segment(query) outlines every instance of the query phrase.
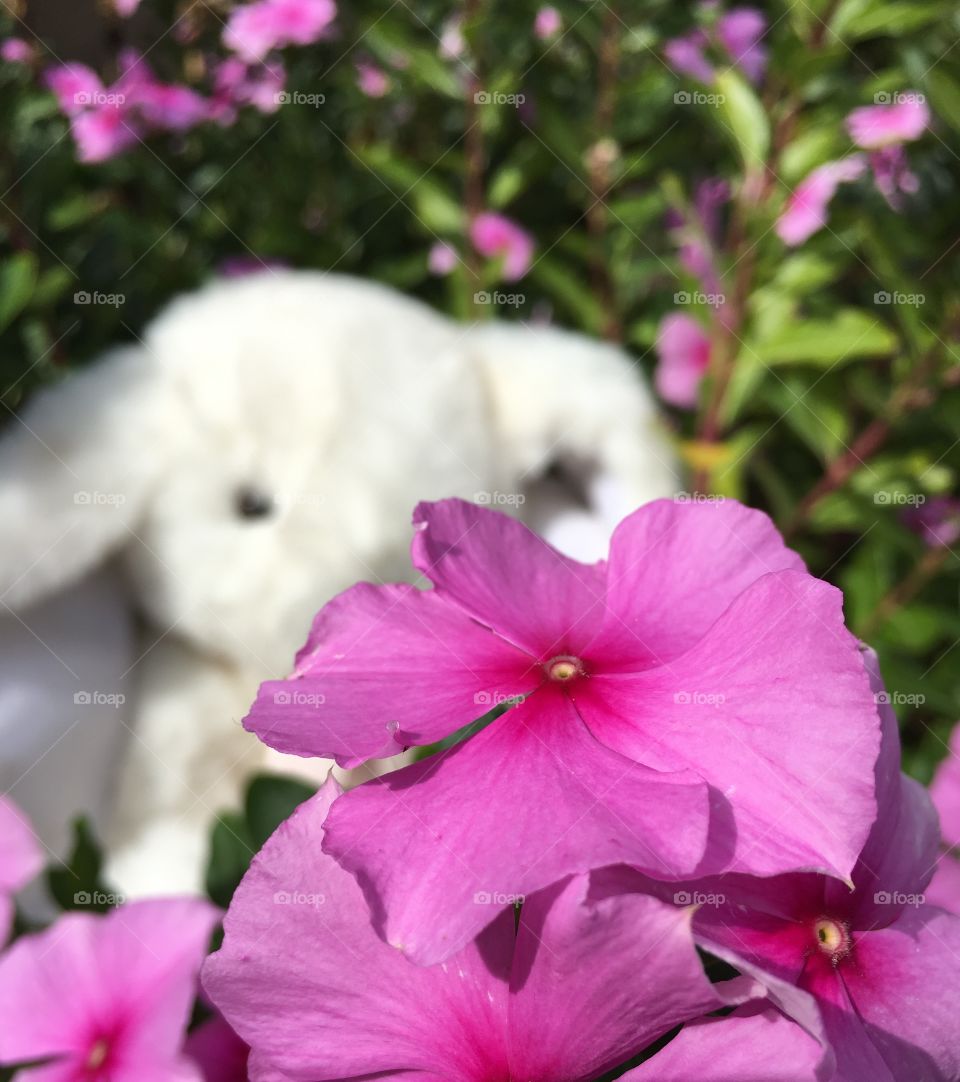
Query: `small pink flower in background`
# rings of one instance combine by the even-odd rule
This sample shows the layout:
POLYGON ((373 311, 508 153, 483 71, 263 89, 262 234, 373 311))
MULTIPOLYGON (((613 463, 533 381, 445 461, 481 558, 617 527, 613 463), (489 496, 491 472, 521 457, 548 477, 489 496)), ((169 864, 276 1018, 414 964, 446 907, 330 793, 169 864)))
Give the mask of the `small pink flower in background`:
POLYGON ((614 532, 607 561, 590 566, 568 559, 512 517, 452 498, 416 508, 412 562, 435 587, 356 585, 321 609, 289 679, 264 683, 243 725, 279 751, 333 758, 346 767, 442 739, 504 703, 511 708, 440 759, 426 758, 346 793, 333 804, 324 849, 363 881, 381 936, 426 966, 453 954, 491 921, 490 910, 472 901, 491 887, 524 896, 572 873, 623 862, 667 878, 690 866, 763 875, 809 866, 849 875, 874 818, 873 771, 879 739, 877 711, 855 640, 843 626, 840 592, 807 574, 766 517, 731 500, 715 505, 656 500, 627 517, 614 532), (843 754, 843 776, 830 768, 843 754))
MULTIPOLYGON (((469 943, 443 966, 416 967, 376 936, 362 891, 352 877, 321 851, 326 817, 338 791, 330 781, 271 836, 238 888, 225 921, 224 944, 203 967, 203 988, 251 1048, 261 1078, 307 1078, 321 1082, 351 1078, 402 1077, 480 1082, 509 1078, 556 1082, 595 1078, 622 1063, 676 1025, 760 992, 750 980, 711 984, 704 975, 690 932, 693 913, 635 893, 591 903, 587 876, 571 877, 525 900, 517 925, 513 908, 492 890, 476 895, 473 905, 495 918, 476 942, 469 943)), ((735 1082, 760 1077, 757 1066, 776 1056, 792 1058, 795 1075, 764 1075, 767 1080, 807 1078, 818 1057, 818 1045, 761 999, 751 1004, 750 1023, 718 1021, 689 1034, 693 1050, 708 1064, 716 1054, 721 1067, 696 1072, 697 1080, 735 1082), (721 1052, 739 1039, 740 1053, 721 1052)), ((674 1078, 656 1071, 658 1056, 629 1080, 674 1078)), ((682 1060, 689 1048, 672 1052, 682 1060)))
POLYGON ((357 79, 357 85, 363 94, 371 98, 380 98, 389 93, 392 85, 390 78, 380 67, 368 61, 358 60, 355 64, 357 79))
POLYGON ((19 64, 26 64, 33 61, 35 54, 33 47, 25 40, 15 37, 9 37, 0 42, 0 58, 8 63, 19 64))
POLYGON ((538 11, 534 23, 534 33, 540 40, 547 40, 557 35, 562 28, 562 18, 556 8, 549 6, 543 6, 538 11))
POLYGON ((462 30, 462 22, 457 16, 449 19, 444 23, 439 40, 439 54, 443 59, 452 60, 460 58, 466 50, 466 42, 462 30))
POLYGON ((286 83, 286 71, 279 59, 249 65, 238 57, 229 57, 219 61, 214 70, 214 90, 209 106, 209 117, 224 126, 234 122, 238 106, 250 105, 262 113, 269 114, 279 109, 282 103, 281 96, 286 83))
POLYGON ((444 276, 451 273, 456 267, 460 260, 456 249, 444 242, 437 242, 430 249, 428 256, 428 269, 430 273, 439 276, 444 276))
POLYGON ((229 17, 223 35, 224 45, 249 62, 263 60, 270 50, 290 45, 306 45, 320 40, 336 16, 337 7, 334 0, 254 0, 233 9, 229 17))
POLYGON ((687 35, 669 40, 664 47, 664 56, 672 68, 680 74, 688 76, 704 83, 711 83, 715 77, 715 69, 706 58, 704 51, 708 43, 708 39, 704 31, 696 30, 687 35))
POLYGON ((859 108, 850 113, 845 121, 852 140, 862 149, 875 150, 919 138, 930 125, 930 111, 922 95, 911 92, 897 96, 901 99, 891 104, 881 104, 859 108))
POLYGON ((837 161, 829 162, 812 171, 797 187, 788 200, 787 206, 777 221, 775 228, 780 239, 789 246, 798 246, 825 225, 828 219, 828 207, 840 184, 852 181, 860 177, 866 168, 866 163, 862 155, 855 154, 837 161))
POLYGON ((710 338, 699 322, 693 317, 678 313, 672 313, 664 318, 659 328, 656 345, 658 362, 654 378, 655 387, 661 398, 672 405, 687 409, 696 407, 700 384, 709 367, 710 357, 710 338))
POLYGON ((110 1082, 143 1082, 148 1079, 199 1082, 199 1070, 181 1051, 196 991, 197 977, 220 914, 205 900, 170 899, 129 903, 104 916, 69 912, 44 932, 19 938, 0 960, 0 1063, 9 1065, 42 1060, 54 1061, 42 1069, 44 1078, 66 1081, 109 1078, 110 1082))
POLYGON ((0 948, 4 944, 10 932, 14 912, 13 895, 38 875, 43 866, 43 853, 25 817, 8 798, 0 797, 0 948))
MULTIPOLYGON (((931 547, 951 546, 960 541, 960 500, 947 497, 938 497, 930 500, 918 506, 909 508, 902 513, 902 519, 909 528, 919 534, 927 545, 931 547)), ((958 835, 956 844, 960 844, 960 819, 958 819, 958 835)))
POLYGON ((98 96, 104 93, 104 86, 98 75, 92 69, 82 64, 73 62, 47 69, 44 75, 44 82, 56 97, 61 110, 68 117, 76 116, 94 103, 98 96))
POLYGON ((487 258, 502 260, 502 274, 505 281, 514 281, 523 277, 530 268, 535 248, 533 237, 519 225, 505 216, 492 212, 478 214, 470 226, 470 239, 477 252, 487 258))
POLYGON ((114 8, 117 13, 123 17, 129 17, 135 13, 140 6, 141 0, 113 0, 114 8))
POLYGON ((893 145, 869 152, 868 157, 875 185, 892 209, 899 210, 902 204, 901 194, 914 194, 919 188, 919 180, 909 167, 906 151, 902 145, 893 145))
POLYGON ((189 87, 150 82, 141 85, 133 101, 142 119, 150 126, 159 130, 186 131, 209 117, 209 102, 189 87))
POLYGON ((734 8, 721 16, 716 25, 716 35, 734 65, 742 70, 749 80, 758 84, 765 74, 768 58, 767 51, 761 42, 767 28, 767 23, 763 14, 756 8, 734 8))
POLYGON ((675 71, 707 84, 712 83, 716 76, 716 70, 708 55, 712 45, 714 53, 727 58, 733 67, 741 69, 746 77, 757 84, 763 80, 769 55, 761 42, 768 26, 764 15, 757 9, 744 7, 732 9, 718 17, 712 34, 701 28, 665 42, 664 57, 675 71))
POLYGON ((72 117, 70 128, 77 149, 77 157, 79 161, 90 164, 102 162, 117 156, 141 139, 141 132, 132 116, 119 104, 105 104, 72 117))

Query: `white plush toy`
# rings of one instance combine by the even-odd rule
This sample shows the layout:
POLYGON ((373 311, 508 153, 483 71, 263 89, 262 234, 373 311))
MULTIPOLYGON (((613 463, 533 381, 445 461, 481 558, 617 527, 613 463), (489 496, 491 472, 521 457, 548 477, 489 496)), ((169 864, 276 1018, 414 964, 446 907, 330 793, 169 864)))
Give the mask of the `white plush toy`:
MULTIPOLYGON (((286 674, 318 607, 356 580, 391 581, 409 578, 410 514, 417 500, 459 495, 519 514, 575 555, 601 556, 608 530, 622 512, 676 488, 671 452, 641 378, 621 351, 564 331, 497 322, 463 327, 384 287, 332 274, 275 272, 219 283, 175 302, 146 330, 143 339, 37 395, 0 443, 0 599, 10 612, 2 635, 23 637, 35 651, 31 663, 0 664, 0 767, 17 776, 28 767, 41 780, 39 792, 20 781, 14 794, 29 810, 58 798, 57 777, 44 776, 41 754, 57 734, 37 731, 30 719, 62 709, 62 730, 95 748, 101 771, 92 792, 107 789, 118 728, 131 729, 108 830, 112 880, 129 895, 198 889, 210 823, 216 811, 235 805, 247 777, 279 761, 239 725, 261 680, 286 674), (109 559, 123 567, 126 593, 141 622, 135 652, 127 664, 119 613, 107 628, 81 591, 71 657, 94 645, 118 652, 121 660, 77 670, 36 621, 69 630, 34 605, 69 588, 109 559), (44 707, 4 706, 3 684, 44 681, 44 665, 55 671, 56 696, 44 707), (72 672, 78 702, 63 703, 72 672), (11 766, 11 734, 22 736, 11 766)), ((53 825, 49 844, 62 844, 53 825)))

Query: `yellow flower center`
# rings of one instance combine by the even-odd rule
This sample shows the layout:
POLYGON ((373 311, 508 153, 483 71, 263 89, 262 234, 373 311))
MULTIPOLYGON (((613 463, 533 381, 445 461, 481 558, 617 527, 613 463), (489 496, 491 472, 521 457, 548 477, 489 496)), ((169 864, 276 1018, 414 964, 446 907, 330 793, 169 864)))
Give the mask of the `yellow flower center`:
POLYGON ((814 932, 818 947, 823 953, 831 957, 835 964, 848 954, 852 946, 850 934, 847 925, 843 922, 829 918, 821 918, 815 922, 814 932))
POLYGON ((583 674, 583 666, 581 660, 575 656, 559 655, 546 663, 545 668, 550 679, 561 683, 568 682, 583 674))

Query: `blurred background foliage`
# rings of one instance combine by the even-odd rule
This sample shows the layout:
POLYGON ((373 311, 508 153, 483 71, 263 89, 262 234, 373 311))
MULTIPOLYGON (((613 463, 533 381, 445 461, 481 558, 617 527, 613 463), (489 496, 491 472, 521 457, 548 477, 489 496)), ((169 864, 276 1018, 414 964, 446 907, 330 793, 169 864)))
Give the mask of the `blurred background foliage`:
POLYGON ((502 213, 531 233, 537 246, 529 273, 506 288, 523 299, 497 316, 552 321, 623 341, 651 375, 659 323, 682 299, 711 336, 711 365, 695 410, 667 408, 690 491, 736 496, 771 513, 817 573, 844 589, 850 624, 877 647, 904 731, 908 768, 926 781, 940 757, 960 699, 960 577, 952 527, 960 466, 960 198, 960 10, 952 0, 815 0, 764 4, 769 60, 765 77, 752 83, 737 67, 719 67, 712 87, 679 73, 665 60, 665 43, 717 19, 718 8, 657 1, 554 0, 560 27, 544 38, 533 31, 538 5, 481 0, 342 3, 326 40, 283 50, 290 101, 272 112, 241 108, 233 122, 151 135, 106 162, 80 163, 68 122, 42 78, 49 66, 79 59, 111 82, 123 46, 144 51, 158 77, 208 93, 230 3, 145 0, 132 18, 77 2, 71 18, 83 20, 82 44, 27 5, 0 18, 0 34, 24 39, 33 55, 0 71, 0 122, 5 126, 0 181, 0 412, 15 412, 33 391, 139 331, 166 301, 238 259, 328 269, 381 279, 463 319, 488 318, 492 306, 474 304, 476 289, 497 285, 497 269, 475 256, 468 239, 470 221, 486 209, 502 213), (811 171, 851 150, 843 119, 854 109, 909 90, 927 97, 931 128, 908 149, 918 188, 895 209, 866 182, 842 186, 830 208, 829 226, 792 248, 772 228, 791 194, 811 171), (729 302, 721 320, 679 255, 678 222, 692 222, 698 185, 718 178, 729 186, 712 247, 719 287, 729 302), (463 255, 448 274, 431 273, 429 252, 441 240, 463 255), (375 97, 358 80, 357 63, 374 66, 384 78, 375 97), (941 515, 935 537, 909 518, 919 507, 941 515), (80 291, 123 295, 117 305, 76 303, 80 291))

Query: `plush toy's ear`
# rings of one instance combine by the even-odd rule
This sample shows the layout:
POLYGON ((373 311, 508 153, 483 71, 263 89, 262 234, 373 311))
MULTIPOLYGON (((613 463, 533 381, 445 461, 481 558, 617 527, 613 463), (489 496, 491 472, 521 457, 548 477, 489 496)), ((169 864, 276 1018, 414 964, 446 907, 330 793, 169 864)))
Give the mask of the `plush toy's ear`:
POLYGON ((143 506, 146 490, 164 446, 157 433, 162 407, 157 366, 146 352, 132 347, 116 351, 92 366, 39 393, 19 416, 10 418, 0 443, 0 603, 14 610, 41 598, 85 573, 130 536, 129 530, 143 506))
POLYGON ((621 517, 644 502, 676 493, 682 480, 665 428, 637 366, 620 348, 555 328, 489 322, 465 333, 486 374, 493 403, 496 434, 512 477, 525 491, 521 517, 571 554, 590 559, 605 553, 608 533, 621 517))

